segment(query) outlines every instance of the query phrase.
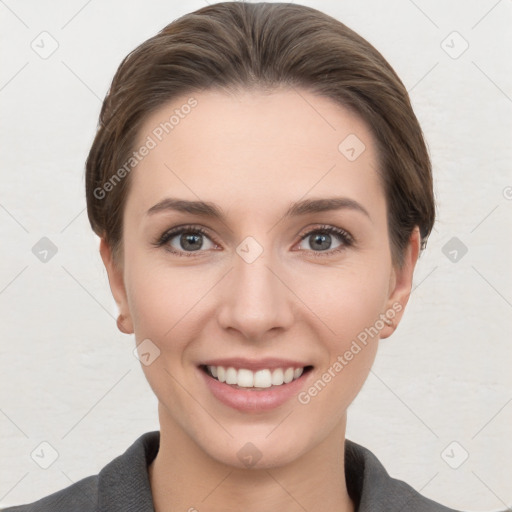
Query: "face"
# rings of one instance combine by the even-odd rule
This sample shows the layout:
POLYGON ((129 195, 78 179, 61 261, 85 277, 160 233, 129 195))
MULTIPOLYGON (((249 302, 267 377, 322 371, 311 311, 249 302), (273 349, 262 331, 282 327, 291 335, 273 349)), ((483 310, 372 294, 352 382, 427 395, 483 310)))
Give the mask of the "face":
POLYGON ((159 401, 160 429, 186 439, 197 452, 230 466, 248 465, 244 455, 252 455, 259 468, 287 464, 337 436, 344 429, 346 410, 368 376, 380 339, 389 336, 398 323, 408 299, 419 246, 418 231, 413 232, 402 269, 392 267, 384 192, 377 173, 378 163, 374 140, 361 119, 330 100, 302 90, 283 89, 269 94, 252 90, 233 94, 211 91, 178 98, 152 114, 141 129, 136 147, 152 146, 133 171, 123 219, 123 261, 115 266, 108 247, 102 240, 101 249, 113 293, 124 319, 124 332, 133 332, 145 355, 143 370, 159 401), (392 319, 394 326, 384 324, 385 317, 392 319), (175 114, 171 129, 165 124, 175 114))

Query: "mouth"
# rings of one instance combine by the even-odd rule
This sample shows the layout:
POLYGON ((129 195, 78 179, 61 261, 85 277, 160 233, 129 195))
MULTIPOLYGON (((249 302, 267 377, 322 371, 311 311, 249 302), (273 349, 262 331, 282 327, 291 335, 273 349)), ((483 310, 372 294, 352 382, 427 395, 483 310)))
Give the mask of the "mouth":
POLYGON ((242 364, 238 367, 225 365, 202 364, 197 367, 199 375, 204 383, 208 394, 219 403, 243 413, 265 413, 282 405, 297 397, 301 391, 307 386, 314 376, 313 365, 301 366, 297 364, 293 366, 287 364, 281 367, 270 364, 271 368, 267 368, 259 364, 252 370, 244 368, 242 364))
POLYGON ((302 367, 286 366, 275 368, 265 368, 255 371, 245 368, 237 368, 218 365, 203 365, 198 367, 210 377, 235 389, 239 389, 255 391, 281 387, 291 383, 299 379, 313 369, 313 365, 309 365, 302 367))

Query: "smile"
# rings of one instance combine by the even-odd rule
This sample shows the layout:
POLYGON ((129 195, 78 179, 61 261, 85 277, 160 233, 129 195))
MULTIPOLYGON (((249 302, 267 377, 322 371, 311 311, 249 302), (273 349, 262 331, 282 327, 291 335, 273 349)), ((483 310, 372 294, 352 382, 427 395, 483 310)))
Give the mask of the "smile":
POLYGON ((198 366, 198 370, 212 397, 223 404, 244 413, 255 413, 268 411, 284 404, 299 394, 310 380, 313 374, 313 366, 288 366, 268 368, 263 367, 253 370, 241 367, 202 364, 198 366))

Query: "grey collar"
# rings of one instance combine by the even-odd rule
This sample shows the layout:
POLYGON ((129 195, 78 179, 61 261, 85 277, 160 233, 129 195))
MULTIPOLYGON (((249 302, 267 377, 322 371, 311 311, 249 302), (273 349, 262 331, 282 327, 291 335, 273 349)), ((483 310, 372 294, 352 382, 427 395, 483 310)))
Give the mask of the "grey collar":
MULTIPOLYGON (((356 505, 357 512, 457 512, 422 496, 405 482, 392 478, 372 452, 350 440, 345 441, 345 472, 348 492, 356 505)), ((160 431, 151 431, 140 436, 124 453, 113 460, 102 469, 98 476, 98 511, 103 512, 154 512, 153 503, 147 467, 155 458, 159 448, 160 431)))

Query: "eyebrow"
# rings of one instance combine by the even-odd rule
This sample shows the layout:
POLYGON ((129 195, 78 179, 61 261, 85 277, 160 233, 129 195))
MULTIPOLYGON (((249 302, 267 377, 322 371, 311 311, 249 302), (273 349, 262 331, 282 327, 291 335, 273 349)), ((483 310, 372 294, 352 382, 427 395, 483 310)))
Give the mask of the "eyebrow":
MULTIPOLYGON (((284 218, 337 210, 347 209, 362 213, 371 220, 369 213, 361 204, 352 199, 344 197, 330 197, 332 198, 310 199, 302 200, 292 204, 284 214, 284 218)), ((195 201, 173 198, 165 198, 150 208, 145 214, 152 215, 164 211, 175 211, 213 218, 225 221, 225 216, 220 208, 211 202, 195 201)))

